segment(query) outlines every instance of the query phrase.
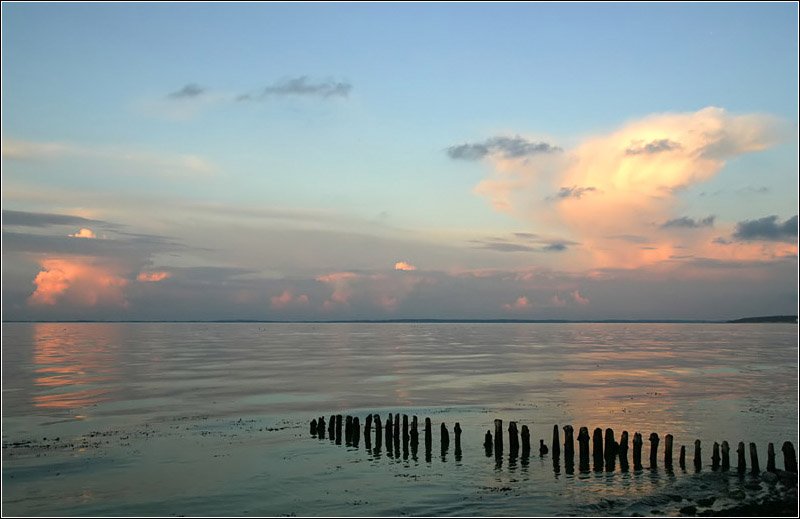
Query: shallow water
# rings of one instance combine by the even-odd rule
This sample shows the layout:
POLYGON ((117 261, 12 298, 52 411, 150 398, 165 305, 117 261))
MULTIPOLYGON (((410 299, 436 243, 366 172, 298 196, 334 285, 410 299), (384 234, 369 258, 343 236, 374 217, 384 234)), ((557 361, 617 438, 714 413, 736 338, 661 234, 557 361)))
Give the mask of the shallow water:
POLYGON ((781 467, 780 445, 787 439, 798 445, 798 330, 796 325, 664 324, 207 324, 199 323, 23 324, 3 324, 3 513, 11 515, 442 515, 673 514, 695 498, 714 496, 716 509, 757 490, 758 482, 709 470, 712 442, 756 442, 763 470, 768 442, 775 442, 781 467), (643 432, 646 467, 649 432, 675 436, 675 454, 685 444, 690 465, 696 438, 702 440, 704 465, 702 473, 658 470, 567 473, 562 459, 555 471, 552 457, 537 454, 540 437, 550 443, 553 424, 594 427, 643 432), (417 455, 365 449, 363 435, 358 448, 309 435, 310 419, 335 414, 364 416, 378 412, 384 421, 388 412, 430 417, 435 427, 430 462, 421 441, 417 455), (481 444, 495 417, 529 426, 534 447, 530 459, 487 456, 481 444), (456 421, 463 427, 461 455, 456 459, 451 429, 456 421), (444 421, 450 430, 451 448, 442 454, 438 426, 444 421))

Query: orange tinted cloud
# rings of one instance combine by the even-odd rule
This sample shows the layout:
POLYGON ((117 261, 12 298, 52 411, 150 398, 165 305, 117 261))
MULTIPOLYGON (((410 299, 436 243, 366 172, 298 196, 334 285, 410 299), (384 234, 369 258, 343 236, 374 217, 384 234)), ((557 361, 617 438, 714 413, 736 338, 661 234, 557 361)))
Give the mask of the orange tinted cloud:
POLYGON ((271 306, 275 309, 283 309, 292 306, 304 306, 308 304, 309 300, 308 296, 304 294, 295 297, 289 289, 283 291, 280 295, 271 297, 271 306))
POLYGON ((172 276, 170 273, 165 271, 155 271, 153 272, 140 272, 137 277, 137 281, 142 282, 159 282, 172 276))
POLYGON ((509 304, 504 304, 503 307, 506 310, 511 311, 515 311, 528 310, 533 308, 533 306, 526 296, 520 296, 513 303, 509 304))
POLYGON ((416 266, 415 266, 404 261, 400 261, 394 264, 396 265, 394 266, 395 270, 408 271, 412 271, 417 270, 416 266))
POLYGON ((128 306, 123 291, 129 281, 108 266, 96 264, 91 259, 57 258, 50 258, 40 261, 42 270, 38 273, 33 282, 36 286, 34 293, 27 299, 30 305, 55 305, 63 300, 82 306, 94 306, 100 304, 119 306, 128 306))
POLYGON ((91 229, 87 228, 81 228, 79 231, 73 234, 69 234, 69 237, 78 238, 95 239, 96 237, 95 233, 91 229))
POLYGON ((576 290, 571 293, 572 298, 575 302, 579 304, 584 305, 588 304, 590 302, 588 298, 582 296, 578 290, 576 290))

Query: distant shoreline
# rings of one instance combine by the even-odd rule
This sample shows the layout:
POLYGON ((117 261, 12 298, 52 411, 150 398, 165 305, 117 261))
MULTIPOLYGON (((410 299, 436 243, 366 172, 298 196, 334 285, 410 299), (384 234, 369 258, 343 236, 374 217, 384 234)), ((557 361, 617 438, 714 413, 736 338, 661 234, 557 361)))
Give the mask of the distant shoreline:
POLYGON ((677 319, 638 319, 576 320, 554 319, 531 320, 521 319, 395 319, 373 320, 364 319, 342 320, 280 320, 236 319, 202 320, 3 320, 2 323, 195 323, 286 324, 430 324, 731 324, 772 323, 797 324, 798 316, 786 315, 776 316, 748 317, 732 320, 699 320, 677 319))

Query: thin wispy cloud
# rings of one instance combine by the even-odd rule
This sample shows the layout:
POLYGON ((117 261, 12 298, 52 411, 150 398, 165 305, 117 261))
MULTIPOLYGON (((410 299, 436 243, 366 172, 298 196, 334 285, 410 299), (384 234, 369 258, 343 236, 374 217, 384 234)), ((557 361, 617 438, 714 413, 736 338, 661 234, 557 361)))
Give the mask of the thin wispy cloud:
POLYGON ((556 153, 563 150, 558 147, 545 142, 535 142, 520 136, 509 137, 497 136, 478 143, 468 143, 450 146, 445 150, 450 159, 474 161, 492 155, 508 158, 518 158, 540 154, 556 153))
POLYGON ((561 187, 558 192, 554 195, 547 199, 559 199, 572 198, 579 199, 587 193, 596 192, 597 188, 591 186, 585 187, 571 186, 573 187, 561 187))
POLYGON ((711 215, 702 219, 694 219, 685 216, 669 220, 660 225, 661 228, 682 228, 693 229, 705 227, 713 227, 716 217, 711 215))
POLYGON ((200 96, 206 92, 206 89, 194 83, 191 83, 186 85, 181 89, 171 93, 167 95, 168 99, 176 100, 187 99, 195 98, 200 96))
POLYGON ((317 97, 325 99, 333 97, 348 97, 353 88, 352 84, 345 81, 335 81, 331 80, 319 81, 310 80, 308 76, 300 76, 276 82, 263 88, 258 92, 251 94, 243 94, 235 98, 239 101, 250 101, 263 100, 272 97, 285 97, 289 96, 312 97, 317 97))
POLYGON ((670 151, 677 150, 682 148, 681 144, 665 138, 666 139, 658 139, 646 143, 640 140, 632 142, 630 146, 624 151, 628 155, 653 154, 670 151))

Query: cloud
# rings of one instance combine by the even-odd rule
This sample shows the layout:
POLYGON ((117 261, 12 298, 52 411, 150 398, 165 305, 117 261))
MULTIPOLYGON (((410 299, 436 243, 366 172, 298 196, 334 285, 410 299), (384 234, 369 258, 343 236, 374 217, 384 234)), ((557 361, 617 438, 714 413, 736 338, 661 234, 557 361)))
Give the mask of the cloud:
POLYGON ((105 224, 105 222, 85 218, 78 216, 58 214, 29 212, 9 210, 2 210, 2 222, 4 226, 35 227, 41 228, 50 226, 65 225, 74 226, 78 225, 101 224, 105 224))
POLYGON ((28 300, 29 305, 54 305, 64 300, 73 305, 85 306, 108 305, 126 307, 127 303, 123 290, 128 284, 128 280, 111 266, 99 263, 89 258, 48 258, 40 262, 41 270, 34 279, 35 290, 28 300))
POLYGON ((332 80, 313 82, 309 80, 308 76, 299 76, 274 83, 265 87, 259 92, 253 95, 249 94, 244 94, 237 97, 237 101, 245 101, 262 100, 269 97, 275 96, 279 97, 290 96, 319 97, 323 98, 338 97, 348 97, 353 87, 350 83, 333 81, 332 80))
POLYGON ((696 220, 685 216, 669 220, 659 226, 662 228, 689 228, 694 229, 704 227, 713 227, 715 219, 715 216, 711 215, 705 218, 696 220))
POLYGON ((69 234, 68 236, 74 238, 93 239, 97 238, 95 234, 91 229, 87 228, 81 228, 79 231, 73 234, 69 234))
POLYGON ((145 282, 154 283, 162 281, 171 277, 171 273, 164 271, 153 271, 151 272, 140 272, 137 277, 137 281, 141 282, 145 282))
POLYGON ((667 260, 683 245, 700 254, 728 257, 732 254, 770 256, 772 251, 741 249, 737 252, 714 245, 710 219, 691 220, 699 226, 692 236, 679 232, 681 223, 690 224, 675 213, 680 204, 679 195, 686 188, 711 179, 721 171, 729 159, 766 149, 782 139, 782 123, 776 118, 760 114, 733 115, 720 108, 709 107, 695 112, 657 114, 631 121, 614 130, 584 138, 562 153, 549 153, 518 157, 483 152, 483 148, 460 148, 452 151, 486 157, 492 166, 492 172, 474 188, 474 192, 488 200, 496 211, 506 213, 526 223, 532 230, 545 229, 580 243, 583 254, 566 257, 564 267, 579 269, 606 267, 634 268, 667 260), (622 243, 619 236, 650 236, 653 222, 672 222, 654 237, 648 249, 622 243), (593 187, 591 194, 579 189, 593 187), (544 204, 537 201, 549 198, 550 203, 544 204))
POLYGON ((749 241, 761 240, 766 241, 790 242, 798 239, 798 214, 779 224, 777 215, 771 215, 760 219, 738 222, 733 237, 738 240, 749 241))
POLYGON ((624 151, 628 155, 651 154, 677 150, 682 148, 681 144, 667 139, 657 139, 645 144, 643 141, 639 140, 632 142, 630 146, 624 151))
POLYGON ((538 250, 532 246, 515 243, 496 241, 473 240, 472 242, 478 244, 479 248, 501 252, 532 252, 538 250))
POLYGON ((589 299, 585 297, 580 294, 579 290, 576 290, 571 293, 574 302, 581 305, 586 305, 590 303, 589 299))
POLYGON ((182 89, 171 93, 167 95, 167 98, 175 100, 195 98, 203 94, 206 90, 206 89, 194 83, 186 84, 182 89))
POLYGON ((285 289, 280 295, 271 297, 270 299, 272 309, 283 309, 295 306, 306 306, 309 302, 309 297, 305 294, 295 296, 291 290, 285 289))
POLYGON ((574 198, 579 199, 585 194, 589 192, 594 192, 598 190, 594 187, 580 187, 574 186, 572 187, 561 187, 557 193, 547 199, 561 198, 559 199, 570 198, 574 198))
POLYGON ((544 246, 542 250, 546 252, 558 252, 563 251, 567 249, 567 245, 563 243, 557 242, 544 246))
POLYGON ((404 261, 400 261, 396 263, 395 262, 394 268, 395 270, 406 271, 413 271, 417 270, 417 267, 411 264, 404 261))
POLYGON ((508 311, 516 311, 529 310, 533 308, 532 304, 526 296, 520 296, 512 303, 503 305, 503 308, 508 311))
POLYGON ((520 136, 510 137, 499 136, 488 139, 481 143, 468 143, 447 147, 446 152, 451 159, 458 160, 479 160, 488 156, 498 156, 504 158, 518 158, 540 154, 552 153, 562 151, 559 147, 543 142, 536 142, 528 140, 520 136))

